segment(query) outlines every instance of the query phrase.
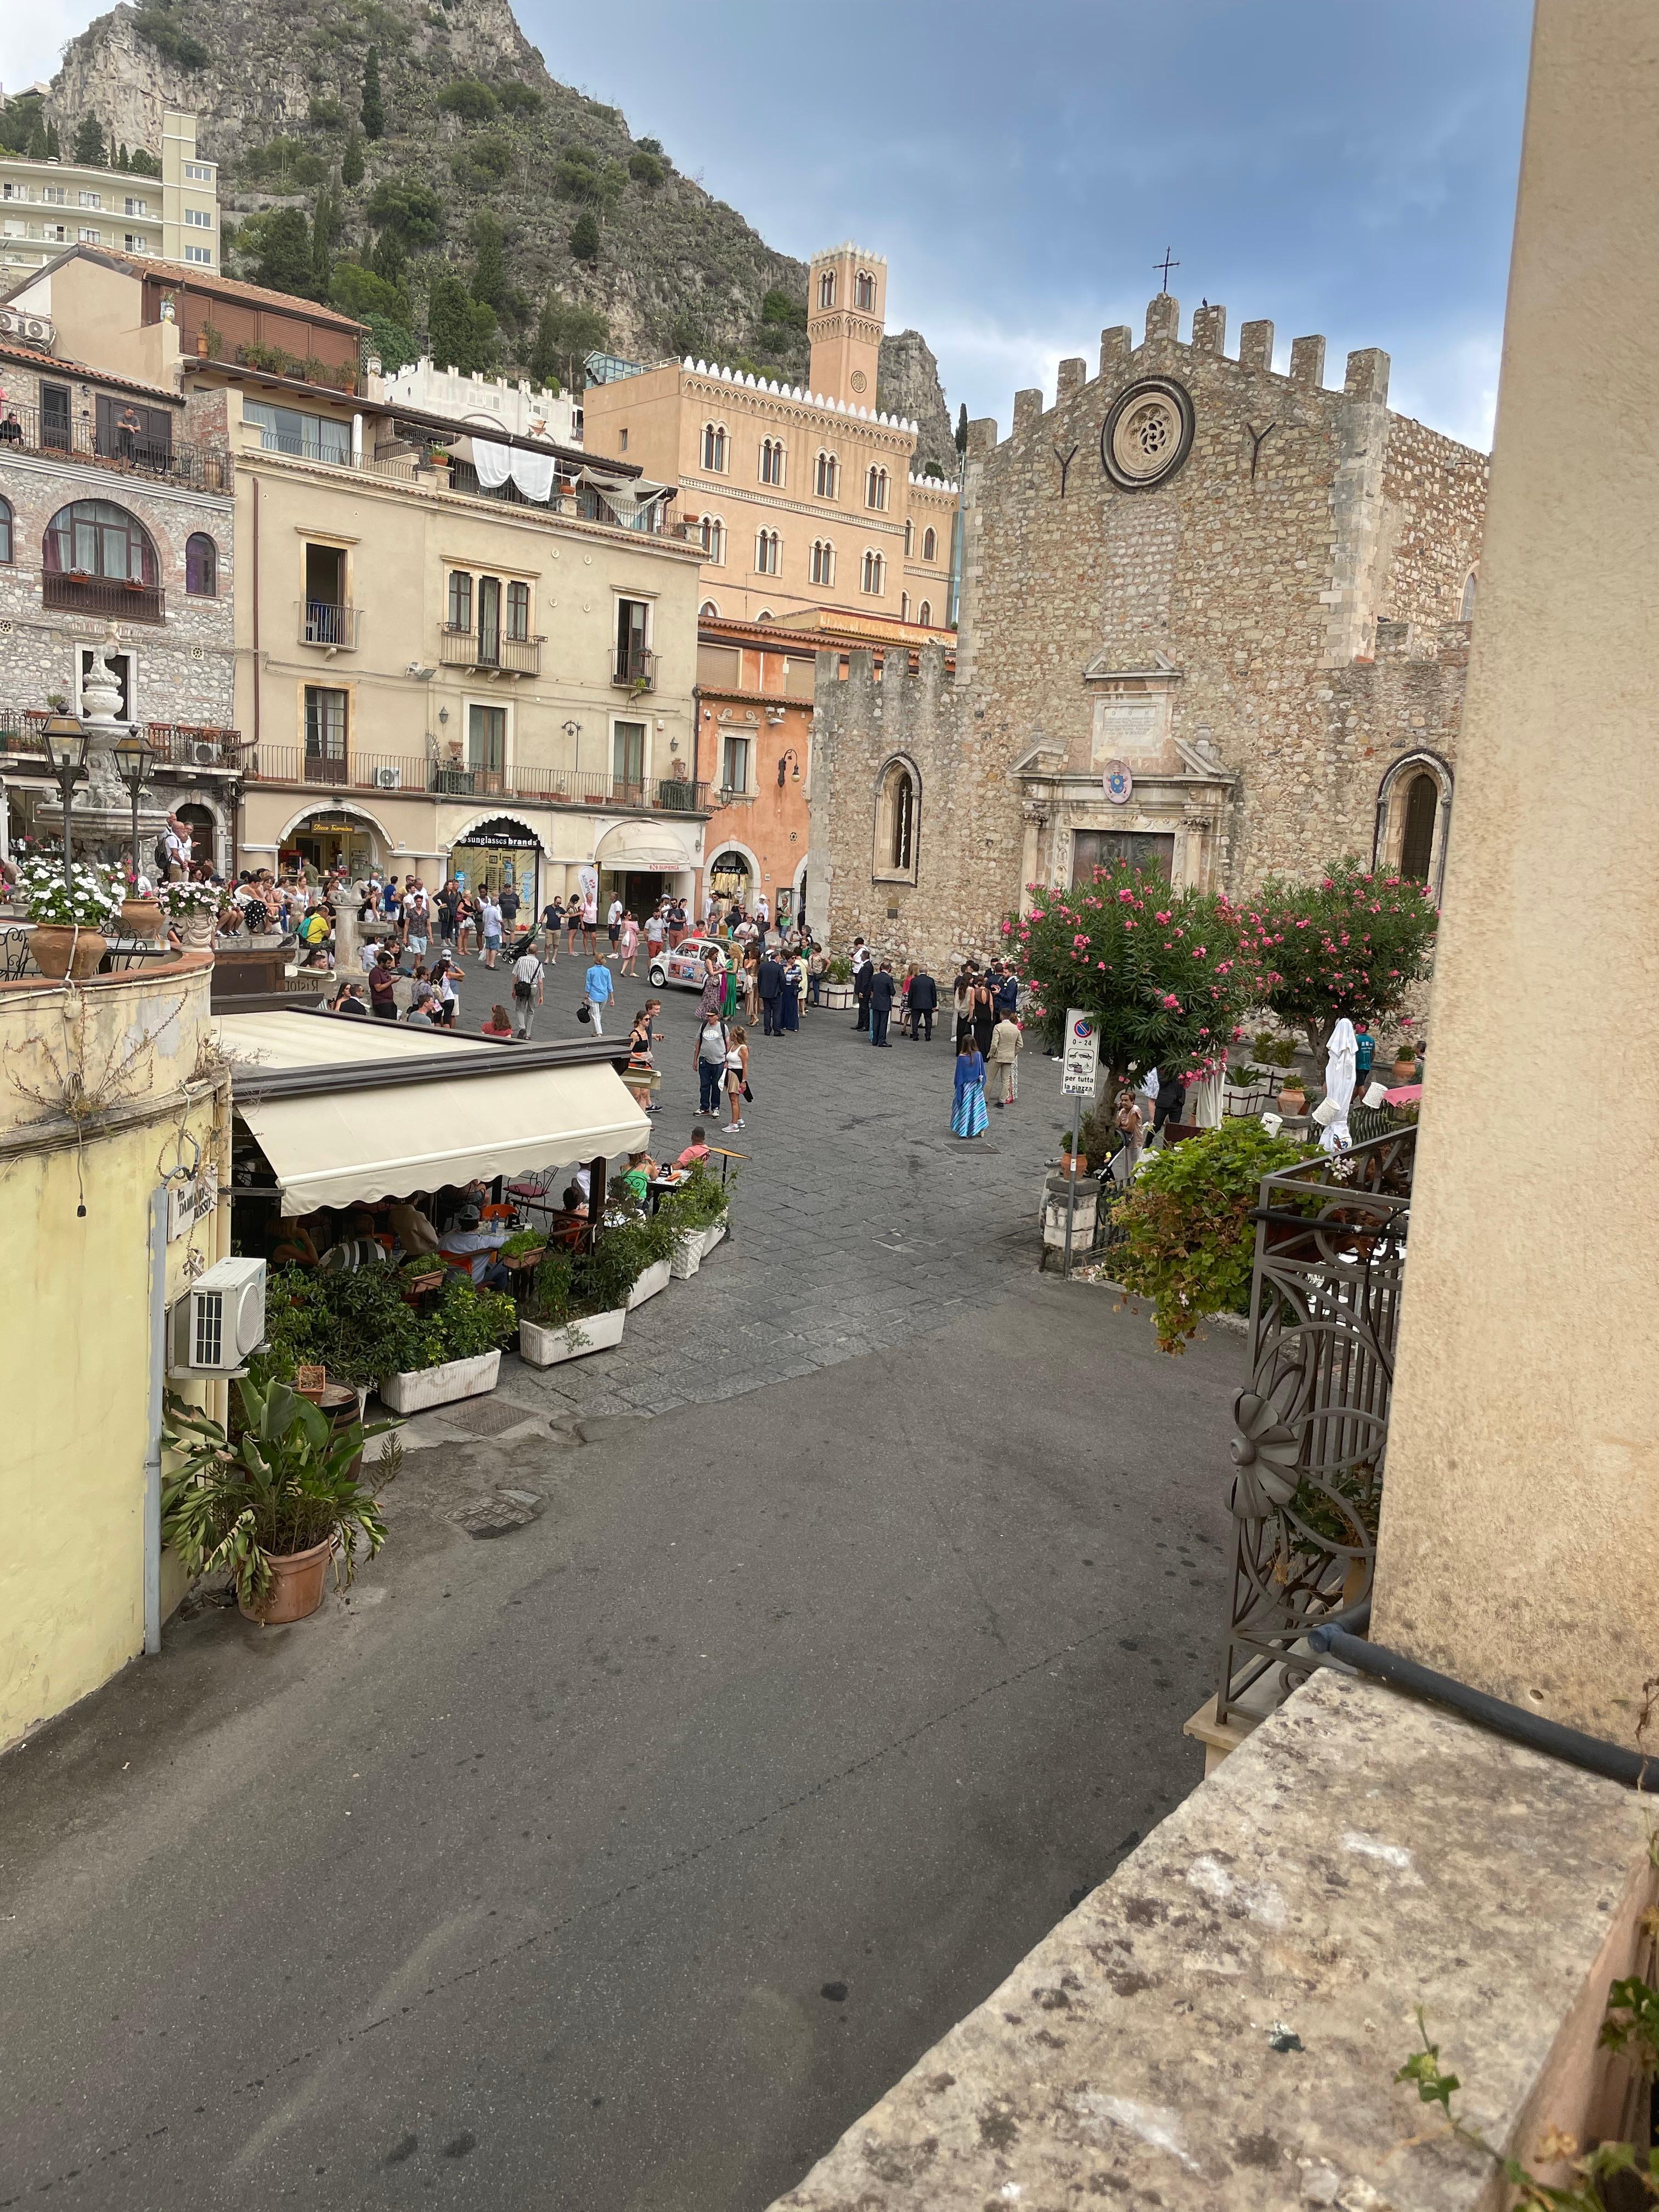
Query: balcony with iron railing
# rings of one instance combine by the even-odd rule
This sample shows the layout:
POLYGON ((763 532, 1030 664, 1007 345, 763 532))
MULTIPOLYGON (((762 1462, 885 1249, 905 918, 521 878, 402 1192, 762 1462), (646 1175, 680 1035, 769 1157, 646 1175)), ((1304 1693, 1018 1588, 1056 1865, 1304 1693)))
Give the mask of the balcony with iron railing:
POLYGON ((707 814, 710 806, 710 786, 685 777, 628 777, 592 770, 514 765, 502 767, 350 750, 339 756, 317 754, 295 744, 262 743, 242 757, 249 781, 359 791, 397 791, 441 797, 510 800, 539 805, 684 814, 707 814))
POLYGON ((243 772, 247 750, 239 730, 215 726, 199 726, 152 722, 143 726, 143 739, 160 766, 211 769, 233 773, 243 772))
POLYGON ((42 574, 42 602, 45 609, 80 613, 125 622, 161 623, 166 619, 164 588, 134 580, 100 578, 80 571, 56 572, 47 570, 42 574))
POLYGON ((340 650, 355 650, 357 647, 361 611, 354 605, 308 598, 297 602, 299 643, 320 648, 331 654, 340 650))
POLYGON ((544 635, 514 637, 497 629, 463 628, 446 623, 440 633, 440 664, 482 672, 538 676, 544 635))
POLYGON ((100 425, 88 420, 68 419, 30 404, 7 404, 0 407, 0 461, 9 453, 50 456, 86 464, 112 473, 161 480, 204 491, 230 492, 234 488, 234 461, 228 450, 123 429, 117 423, 100 425))
POLYGON ((655 689, 657 678, 657 654, 635 643, 616 647, 613 656, 611 682, 616 685, 638 692, 647 692, 655 689))

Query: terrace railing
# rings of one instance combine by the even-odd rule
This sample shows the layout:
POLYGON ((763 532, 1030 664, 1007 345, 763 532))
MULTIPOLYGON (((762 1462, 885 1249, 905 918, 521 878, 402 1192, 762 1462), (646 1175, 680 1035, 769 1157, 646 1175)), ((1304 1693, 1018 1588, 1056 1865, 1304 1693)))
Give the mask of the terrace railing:
POLYGON ((8 452, 58 456, 108 469, 111 472, 162 479, 202 490, 228 492, 234 489, 234 460, 227 448, 153 437, 142 430, 124 430, 118 422, 103 427, 90 420, 70 418, 29 404, 0 404, 0 459, 8 452))
POLYGON ((316 786, 331 789, 400 791, 455 798, 519 800, 537 804, 681 813, 707 812, 710 805, 710 785, 687 778, 623 778, 602 772, 516 765, 500 767, 352 751, 343 757, 313 755, 296 744, 263 743, 242 757, 249 781, 316 786))

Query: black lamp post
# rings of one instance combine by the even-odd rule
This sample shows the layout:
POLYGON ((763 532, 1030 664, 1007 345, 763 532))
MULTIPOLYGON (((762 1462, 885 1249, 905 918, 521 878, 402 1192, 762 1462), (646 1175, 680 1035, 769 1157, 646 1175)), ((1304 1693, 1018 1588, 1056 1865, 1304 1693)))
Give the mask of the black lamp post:
POLYGON ((137 881, 140 872, 138 827, 141 789, 155 765, 155 757, 135 728, 130 728, 112 750, 117 769, 130 792, 131 805, 131 862, 134 896, 137 896, 137 881))
POLYGON ((78 717, 55 713, 48 718, 40 731, 40 744, 59 790, 62 812, 63 871, 66 891, 72 891, 72 853, 70 822, 74 787, 88 779, 87 756, 91 736, 78 717))

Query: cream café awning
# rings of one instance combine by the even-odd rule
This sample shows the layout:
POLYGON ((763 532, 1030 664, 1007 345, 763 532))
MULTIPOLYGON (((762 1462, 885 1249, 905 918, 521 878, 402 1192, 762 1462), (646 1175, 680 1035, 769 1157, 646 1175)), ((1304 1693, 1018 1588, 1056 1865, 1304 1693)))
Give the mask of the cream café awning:
POLYGON ((557 1045, 514 1045, 342 1016, 286 1010, 225 1015, 216 1024, 222 1051, 232 1063, 233 1103, 266 1156, 283 1192, 283 1212, 289 1216, 541 1169, 555 1169, 641 1148, 648 1141, 647 1119, 615 1070, 617 1046, 598 1039, 557 1045))

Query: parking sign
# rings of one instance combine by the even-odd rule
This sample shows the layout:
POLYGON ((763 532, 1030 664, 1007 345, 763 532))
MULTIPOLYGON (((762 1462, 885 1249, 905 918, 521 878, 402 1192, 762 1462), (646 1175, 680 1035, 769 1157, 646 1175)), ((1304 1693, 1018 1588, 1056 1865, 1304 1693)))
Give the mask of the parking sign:
POLYGON ((1094 1018, 1074 1007, 1067 1011, 1063 1065, 1063 1096, 1094 1097, 1097 1084, 1099 1054, 1098 1038, 1094 1018))

